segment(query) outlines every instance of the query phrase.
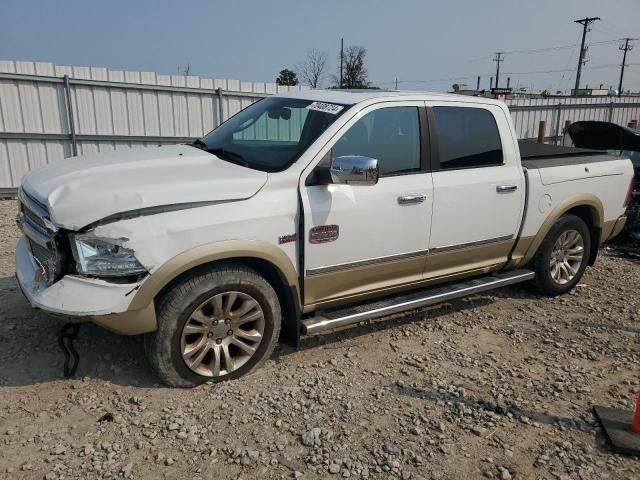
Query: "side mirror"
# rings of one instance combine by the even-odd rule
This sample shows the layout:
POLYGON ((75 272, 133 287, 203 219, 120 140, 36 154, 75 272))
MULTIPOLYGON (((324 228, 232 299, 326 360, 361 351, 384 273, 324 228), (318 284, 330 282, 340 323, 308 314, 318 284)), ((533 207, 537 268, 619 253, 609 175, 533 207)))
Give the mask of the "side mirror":
POLYGON ((331 164, 330 171, 331 179, 334 184, 365 185, 373 185, 377 184, 379 176, 378 160, 373 158, 362 156, 341 156, 333 159, 331 164))

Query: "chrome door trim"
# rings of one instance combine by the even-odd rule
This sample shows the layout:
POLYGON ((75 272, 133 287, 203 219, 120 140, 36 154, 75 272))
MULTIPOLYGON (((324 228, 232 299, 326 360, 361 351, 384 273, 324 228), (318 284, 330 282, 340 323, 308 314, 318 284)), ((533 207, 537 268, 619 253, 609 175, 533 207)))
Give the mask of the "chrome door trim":
POLYGON ((479 246, 513 239, 514 235, 506 235, 498 237, 482 240, 464 243, 432 248, 430 249, 430 253, 438 253, 455 250, 479 246))
POLYGON ((329 273, 339 272, 339 271, 375 265, 388 262, 397 261, 420 256, 426 256, 429 252, 429 250, 422 250, 417 251, 374 258, 352 262, 320 267, 306 270, 306 276, 314 276, 329 273))

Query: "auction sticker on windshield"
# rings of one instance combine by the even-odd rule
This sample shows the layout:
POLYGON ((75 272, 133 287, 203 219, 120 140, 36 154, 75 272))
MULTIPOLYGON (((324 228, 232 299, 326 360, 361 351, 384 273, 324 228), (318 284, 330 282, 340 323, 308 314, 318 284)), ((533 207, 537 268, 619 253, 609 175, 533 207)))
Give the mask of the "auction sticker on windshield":
POLYGON ((338 114, 345 106, 328 103, 320 102, 314 102, 309 105, 306 108, 310 110, 314 110, 332 114, 334 115, 338 114))

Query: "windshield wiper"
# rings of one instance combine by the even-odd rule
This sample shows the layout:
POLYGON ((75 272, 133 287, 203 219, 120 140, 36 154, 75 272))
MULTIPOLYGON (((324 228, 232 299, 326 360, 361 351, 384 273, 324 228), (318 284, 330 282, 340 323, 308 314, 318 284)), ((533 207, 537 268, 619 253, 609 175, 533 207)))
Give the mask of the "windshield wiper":
POLYGON ((191 145, 197 148, 206 149, 208 148, 208 146, 205 142, 200 139, 197 139, 191 143, 191 145))
POLYGON ((224 160, 249 168, 249 163, 239 154, 235 152, 222 148, 205 148, 204 150, 212 154, 219 156, 224 160))

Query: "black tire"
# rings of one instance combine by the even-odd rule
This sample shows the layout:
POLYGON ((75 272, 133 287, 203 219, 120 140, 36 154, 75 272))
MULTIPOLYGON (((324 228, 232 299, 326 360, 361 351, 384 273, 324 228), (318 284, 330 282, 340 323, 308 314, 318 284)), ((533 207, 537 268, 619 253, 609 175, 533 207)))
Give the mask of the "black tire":
POLYGON ((555 223, 541 244, 532 262, 532 266, 535 271, 535 278, 533 281, 534 288, 543 295, 551 297, 563 294, 571 291, 580 280, 588 264, 591 247, 591 239, 589 230, 585 222, 580 218, 571 214, 565 214, 555 223), (573 278, 565 283, 558 283, 552 276, 550 265, 554 246, 562 234, 573 230, 577 232, 582 236, 583 246, 583 256, 580 264, 573 278))
POLYGON ((244 266, 235 264, 221 264, 206 270, 200 270, 176 284, 158 300, 156 307, 158 327, 156 331, 145 335, 145 349, 148 360, 156 374, 163 383, 173 387, 190 388, 209 381, 218 382, 234 379, 250 373, 261 366, 270 356, 279 337, 281 325, 281 310, 278 297, 271 285, 257 272, 244 266), (228 373, 215 377, 200 375, 187 366, 182 356, 181 343, 183 328, 198 306, 213 296, 229 291, 245 293, 257 301, 264 315, 264 332, 255 352, 242 366, 228 373))

